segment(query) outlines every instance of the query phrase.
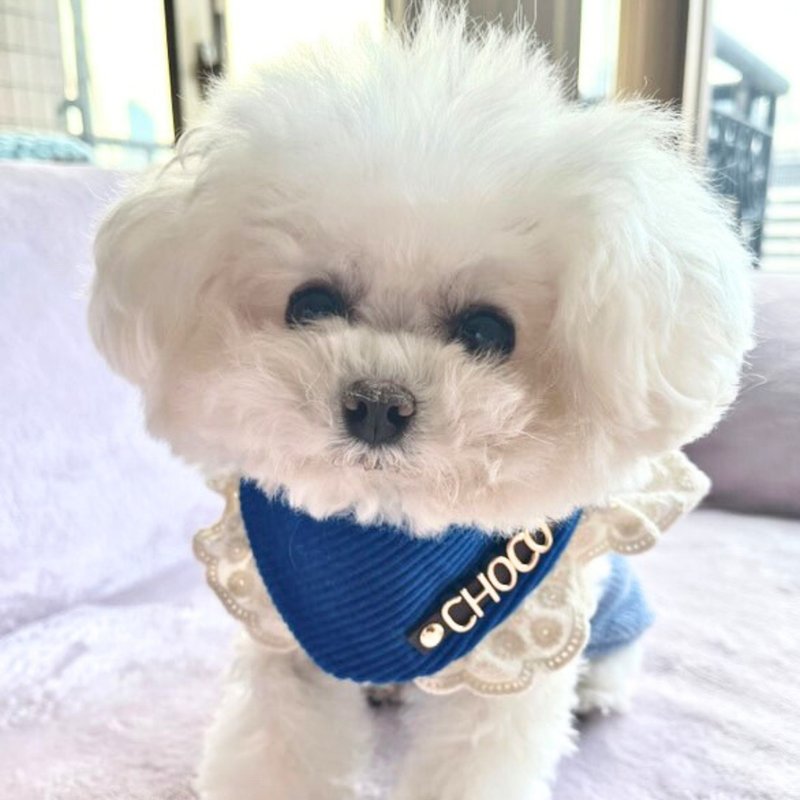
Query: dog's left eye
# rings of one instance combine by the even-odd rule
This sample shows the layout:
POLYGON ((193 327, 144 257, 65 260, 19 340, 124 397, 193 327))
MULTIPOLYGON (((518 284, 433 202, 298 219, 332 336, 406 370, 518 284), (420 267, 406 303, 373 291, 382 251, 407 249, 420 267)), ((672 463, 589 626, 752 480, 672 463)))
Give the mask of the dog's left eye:
POLYGON ((301 288, 292 293, 289 299, 285 315, 287 324, 293 326, 306 324, 322 318, 335 316, 346 317, 348 313, 347 305, 340 293, 331 287, 322 285, 314 285, 301 288))
POLYGON ((476 307, 468 310, 455 319, 451 329, 452 338, 460 342, 470 353, 478 355, 486 354, 500 356, 506 356, 512 352, 515 344, 515 330, 513 324, 504 314, 490 307, 476 307))

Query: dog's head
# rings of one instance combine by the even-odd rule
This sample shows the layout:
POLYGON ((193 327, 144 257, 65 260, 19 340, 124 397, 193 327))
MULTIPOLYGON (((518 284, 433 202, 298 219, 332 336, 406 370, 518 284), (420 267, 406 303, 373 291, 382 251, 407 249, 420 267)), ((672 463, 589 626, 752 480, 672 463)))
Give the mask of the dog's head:
POLYGON ((150 428, 184 458, 212 472, 236 469, 320 516, 352 506, 362 519, 404 519, 420 533, 458 522, 505 529, 596 500, 651 456, 682 445, 710 429, 734 397, 740 365, 751 338, 746 256, 722 211, 675 152, 674 123, 645 105, 581 107, 564 102, 552 70, 523 34, 508 36, 493 28, 470 38, 462 15, 426 14, 410 44, 397 34, 344 51, 310 48, 259 74, 246 86, 219 88, 203 126, 187 133, 168 167, 145 178, 114 209, 99 231, 90 319, 95 341, 114 367, 143 388, 150 428))

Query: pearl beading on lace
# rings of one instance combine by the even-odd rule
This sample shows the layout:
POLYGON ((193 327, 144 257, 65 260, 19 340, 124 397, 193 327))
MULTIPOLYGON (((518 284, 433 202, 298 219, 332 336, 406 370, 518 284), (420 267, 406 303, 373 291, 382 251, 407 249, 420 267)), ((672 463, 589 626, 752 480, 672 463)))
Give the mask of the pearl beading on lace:
MULTIPOLYGON (((594 610, 588 567, 594 559, 610 552, 631 555, 646 551, 656 544, 662 532, 696 505, 708 490, 709 480, 679 451, 652 461, 650 478, 641 489, 616 495, 604 506, 585 510, 579 527, 560 559, 559 564, 513 615, 488 635, 473 651, 434 675, 415 679, 416 686, 432 694, 446 694, 462 689, 484 696, 507 695, 525 691, 539 673, 560 669, 581 653, 589 639, 589 621, 594 610)), ((211 484, 226 500, 221 520, 194 536, 194 554, 205 565, 207 581, 231 616, 241 621, 254 639, 273 651, 288 652, 299 647, 272 603, 256 569, 245 534, 239 509, 238 478, 211 484)))

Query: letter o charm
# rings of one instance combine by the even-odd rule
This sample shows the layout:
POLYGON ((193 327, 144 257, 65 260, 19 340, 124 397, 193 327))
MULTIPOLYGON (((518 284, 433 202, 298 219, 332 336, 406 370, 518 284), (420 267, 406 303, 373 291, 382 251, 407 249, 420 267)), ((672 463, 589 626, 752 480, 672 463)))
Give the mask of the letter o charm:
POLYGON ((513 564, 517 572, 525 574, 532 571, 536 566, 539 560, 539 553, 536 551, 532 551, 530 559, 528 562, 523 561, 519 556, 516 550, 516 546, 521 543, 525 543, 527 547, 526 532, 522 532, 515 535, 508 543, 506 547, 506 554, 508 558, 513 564))
POLYGON ((544 522, 538 530, 544 537, 545 541, 542 543, 537 542, 533 537, 533 534, 527 530, 523 531, 524 540, 531 550, 537 553, 545 553, 551 549, 553 542, 553 535, 549 526, 544 522))
POLYGON ((486 570, 487 575, 491 583, 498 591, 507 592, 513 589, 516 585, 518 581, 518 574, 513 563, 510 559, 503 556, 496 556, 489 564, 486 570), (509 574, 509 579, 506 583, 500 579, 497 574, 497 568, 500 566, 505 567, 509 574))

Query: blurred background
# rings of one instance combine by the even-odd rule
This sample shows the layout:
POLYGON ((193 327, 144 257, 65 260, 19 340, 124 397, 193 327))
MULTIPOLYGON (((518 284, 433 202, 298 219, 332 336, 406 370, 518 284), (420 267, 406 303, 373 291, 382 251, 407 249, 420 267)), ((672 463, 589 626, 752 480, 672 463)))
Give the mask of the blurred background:
MULTIPOLYGON (((167 157, 179 131, 198 118, 210 77, 244 75, 254 64, 276 58, 299 42, 325 37, 342 40, 365 28, 376 38, 384 34, 388 22, 412 21, 420 3, 411 0, 171 0, 0 0, 0 159, 86 160, 105 167, 135 169, 167 157)), ((477 17, 513 22, 516 13, 525 17, 567 72, 576 101, 594 103, 608 97, 640 93, 678 104, 685 120, 686 144, 708 163, 719 189, 729 197, 759 265, 763 270, 800 271, 800 59, 796 34, 800 27, 800 6, 793 0, 521 0, 468 0, 469 11, 477 17)))

